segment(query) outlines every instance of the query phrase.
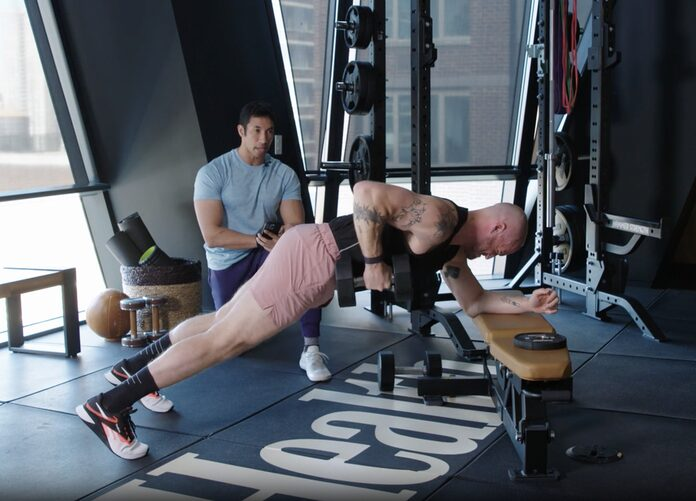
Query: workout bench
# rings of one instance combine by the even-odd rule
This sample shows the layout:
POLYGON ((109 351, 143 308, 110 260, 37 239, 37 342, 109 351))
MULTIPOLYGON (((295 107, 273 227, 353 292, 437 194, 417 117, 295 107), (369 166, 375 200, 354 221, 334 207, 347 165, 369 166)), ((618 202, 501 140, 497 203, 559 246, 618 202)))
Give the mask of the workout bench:
POLYGON ((490 382, 490 392, 517 453, 522 462, 522 469, 508 471, 510 478, 514 480, 531 479, 559 479, 558 471, 547 467, 547 445, 555 438, 547 419, 546 402, 568 402, 572 400, 572 385, 571 364, 567 348, 547 350, 530 350, 515 346, 514 339, 517 334, 532 332, 553 334, 555 329, 540 315, 535 313, 511 314, 482 314, 472 319, 489 347, 490 356, 495 360, 497 376, 492 378, 484 361, 484 371, 490 382))

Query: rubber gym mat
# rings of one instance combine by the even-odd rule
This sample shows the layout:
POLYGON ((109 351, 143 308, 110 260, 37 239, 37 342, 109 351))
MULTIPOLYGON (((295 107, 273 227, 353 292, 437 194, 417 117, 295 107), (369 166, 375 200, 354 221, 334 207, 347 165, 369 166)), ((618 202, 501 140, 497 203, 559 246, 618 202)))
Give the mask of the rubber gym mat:
POLYGON ((509 486, 515 487, 515 498, 557 499, 576 498, 607 500, 614 499, 690 499, 696 487, 696 478, 693 474, 693 445, 696 440, 696 428, 693 422, 685 420, 583 409, 572 404, 549 407, 551 427, 556 433, 556 437, 549 447, 549 466, 557 468, 563 476, 557 481, 545 481, 511 482, 507 477, 507 468, 520 468, 520 463, 509 437, 504 436, 456 476, 460 481, 447 484, 433 499, 455 499, 473 493, 485 493, 479 499, 502 499, 509 486), (566 456, 565 451, 575 445, 596 445, 622 452, 623 458, 616 462, 604 464, 592 464, 575 461, 566 456))
POLYGON ((696 401, 693 397, 693 387, 689 383, 696 372, 696 362, 628 356, 599 354, 582 367, 574 376, 574 400, 577 405, 582 407, 696 420, 696 401))
POLYGON ((198 437, 141 428, 137 430, 139 438, 146 444, 156 444, 143 459, 126 461, 111 453, 104 445, 82 422, 76 415, 31 408, 13 404, 7 404, 0 407, 0 441, 5 459, 0 462, 0 476, 3 480, 2 492, 5 499, 17 500, 22 499, 34 500, 38 499, 67 500, 77 499, 120 479, 196 441, 198 437))
POLYGON ((0 351, 0 365, 2 372, 0 379, 0 401, 9 401, 29 395, 55 385, 67 382, 102 368, 118 359, 118 351, 100 349, 87 346, 83 346, 82 351, 77 358, 69 358, 53 355, 42 355, 23 353, 13 353, 6 349, 0 351))
MULTIPOLYGON (((168 413, 160 414, 149 411, 138 402, 134 407, 138 410, 132 419, 137 426, 201 436, 207 436, 220 430, 263 409, 269 405, 311 385, 310 381, 303 375, 291 375, 266 369, 252 368, 232 360, 209 369, 191 378, 161 391, 175 403, 174 409, 168 413)), ((18 400, 17 403, 63 412, 72 412, 75 406, 92 396, 113 387, 103 378, 103 370, 18 400)))
MULTIPOLYGON (((325 362, 334 375, 358 360, 368 357, 384 347, 404 339, 409 333, 398 334, 390 331, 355 329, 330 325, 325 325, 322 321, 320 341, 320 350, 330 358, 325 362)), ((279 335, 241 356, 240 361, 251 366, 281 371, 304 376, 304 371, 299 368, 299 361, 303 346, 303 340, 299 323, 289 327, 279 335)))
POLYGON ((633 325, 628 327, 617 336, 605 347, 600 352, 604 354, 642 356, 646 357, 696 361, 696 330, 694 326, 694 319, 677 316, 666 316, 662 314, 653 314, 652 318, 666 335, 668 341, 658 342, 649 336, 644 336, 637 326, 633 325))

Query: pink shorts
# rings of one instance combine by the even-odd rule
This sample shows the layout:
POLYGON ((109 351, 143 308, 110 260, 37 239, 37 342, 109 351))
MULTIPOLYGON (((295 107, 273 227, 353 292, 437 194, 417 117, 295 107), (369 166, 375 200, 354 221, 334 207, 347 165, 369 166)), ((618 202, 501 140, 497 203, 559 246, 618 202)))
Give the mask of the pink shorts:
POLYGON ((337 245, 328 224, 304 224, 295 226, 286 232, 278 242, 262 266, 249 282, 249 287, 252 295, 262 309, 269 310, 270 317, 277 327, 282 328, 296 322, 307 309, 326 305, 333 297, 335 286, 335 264, 340 255, 337 245))

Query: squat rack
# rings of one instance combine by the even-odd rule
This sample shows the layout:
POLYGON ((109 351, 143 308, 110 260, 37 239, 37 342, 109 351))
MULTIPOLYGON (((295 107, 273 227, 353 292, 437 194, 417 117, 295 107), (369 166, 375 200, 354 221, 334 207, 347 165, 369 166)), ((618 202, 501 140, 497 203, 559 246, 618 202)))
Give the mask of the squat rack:
POLYGON ((584 281, 560 275, 559 255, 553 253, 555 217, 554 173, 559 158, 554 154, 555 144, 556 120, 554 96, 555 30, 557 0, 539 0, 537 44, 530 48, 530 54, 538 59, 538 132, 537 179, 538 184, 535 243, 534 255, 509 284, 512 288, 518 287, 533 265, 536 284, 550 286, 576 294, 585 296, 585 315, 603 320, 610 309, 617 306, 623 308, 645 335, 662 342, 667 338, 640 302, 624 293, 628 267, 626 256, 634 251, 645 237, 661 238, 662 220, 655 222, 610 214, 604 211, 602 203, 602 171, 609 163, 608 147, 609 69, 619 62, 620 54, 614 48, 614 26, 610 24, 614 0, 593 0, 591 15, 591 41, 588 52, 587 69, 591 72, 590 111, 590 146, 588 183, 584 186, 585 244, 587 255, 584 281), (628 241, 621 245, 607 242, 603 237, 607 229, 630 234, 628 241))

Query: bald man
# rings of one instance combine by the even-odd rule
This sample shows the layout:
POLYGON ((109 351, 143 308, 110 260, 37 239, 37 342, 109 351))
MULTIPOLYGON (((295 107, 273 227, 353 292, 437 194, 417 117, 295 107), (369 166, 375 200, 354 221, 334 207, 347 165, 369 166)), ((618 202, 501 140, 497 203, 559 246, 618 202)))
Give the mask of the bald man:
POLYGON ((419 271, 443 270, 444 279, 460 305, 469 316, 485 313, 556 313, 558 298, 552 289, 536 289, 529 297, 484 290, 468 267, 467 260, 482 256, 488 258, 517 251, 524 244, 527 224, 523 211, 512 204, 497 204, 487 208, 469 211, 446 199, 414 193, 401 187, 363 180, 354 186, 354 214, 337 218, 329 223, 296 225, 285 233, 258 272, 217 312, 197 316, 180 324, 169 334, 171 345, 165 348, 152 345, 140 359, 140 368, 129 378, 111 390, 95 396, 76 408, 77 414, 114 453, 125 459, 137 459, 147 454, 149 447, 136 438, 130 416, 133 404, 145 396, 197 374, 204 369, 241 354, 273 336, 296 321, 307 309, 325 305, 334 297, 336 261, 345 254, 364 265, 364 278, 367 289, 382 290, 390 288, 392 279, 391 255, 405 251, 410 253, 412 268, 419 271))

